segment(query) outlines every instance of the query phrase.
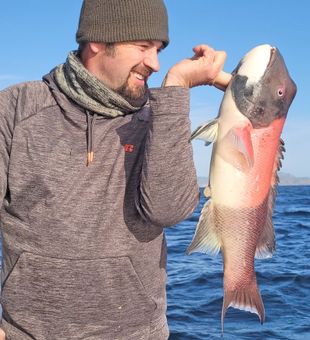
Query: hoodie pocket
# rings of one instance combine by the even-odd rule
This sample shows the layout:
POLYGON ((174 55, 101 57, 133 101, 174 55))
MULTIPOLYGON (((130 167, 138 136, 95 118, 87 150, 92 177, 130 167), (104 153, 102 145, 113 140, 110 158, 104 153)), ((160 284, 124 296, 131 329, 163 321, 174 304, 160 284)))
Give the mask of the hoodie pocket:
POLYGON ((4 315, 9 317, 15 326, 37 339, 98 339, 104 334, 104 339, 116 338, 116 334, 124 329, 133 330, 149 324, 156 306, 154 302, 147 294, 129 258, 121 257, 88 260, 49 258, 25 252, 19 258, 3 287, 2 300, 4 315))
POLYGON ((4 319, 2 317, 1 323, 1 327, 5 333, 5 340, 31 340, 34 338, 29 337, 25 332, 21 331, 17 328, 13 326, 4 319))

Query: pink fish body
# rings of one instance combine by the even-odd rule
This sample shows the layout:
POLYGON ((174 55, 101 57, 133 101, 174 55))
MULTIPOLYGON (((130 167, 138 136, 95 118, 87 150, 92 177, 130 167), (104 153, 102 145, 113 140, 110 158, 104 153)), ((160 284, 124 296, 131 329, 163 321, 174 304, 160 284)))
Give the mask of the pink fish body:
POLYGON ((217 119, 207 123, 194 131, 192 138, 200 138, 209 143, 214 142, 213 146, 209 177, 209 185, 205 190, 205 195, 210 198, 203 207, 193 240, 186 253, 198 251, 213 254, 222 253, 224 265, 224 297, 222 311, 222 329, 226 311, 230 306, 258 314, 262 323, 265 317, 264 307, 257 284, 254 266, 254 257, 261 258, 271 257, 275 248, 272 214, 278 180, 277 171, 280 167, 284 149, 283 142, 280 138, 288 110, 296 92, 296 86, 288 74, 282 57, 277 49, 267 45, 260 45, 252 50, 243 58, 234 72, 232 80, 225 92, 217 119))

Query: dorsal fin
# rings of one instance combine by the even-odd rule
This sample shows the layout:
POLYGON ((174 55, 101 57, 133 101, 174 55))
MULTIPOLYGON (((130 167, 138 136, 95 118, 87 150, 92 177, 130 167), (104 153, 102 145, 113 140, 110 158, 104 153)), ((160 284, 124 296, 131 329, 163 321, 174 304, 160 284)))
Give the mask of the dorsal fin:
POLYGON ((281 161, 284 157, 285 148, 284 146, 284 142, 281 138, 279 141, 279 145, 273 169, 273 174, 271 180, 271 184, 267 204, 267 212, 265 225, 258 241, 255 256, 257 258, 267 258, 272 257, 273 253, 275 249, 275 238, 272 217, 276 195, 277 195, 277 187, 279 182, 279 178, 277 172, 282 166, 281 161))

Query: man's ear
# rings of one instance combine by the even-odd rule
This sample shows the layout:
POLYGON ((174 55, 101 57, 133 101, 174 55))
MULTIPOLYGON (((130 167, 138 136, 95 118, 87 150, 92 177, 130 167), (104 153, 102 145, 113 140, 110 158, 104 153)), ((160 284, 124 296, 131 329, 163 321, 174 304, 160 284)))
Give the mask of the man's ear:
POLYGON ((95 54, 96 54, 105 50, 105 44, 103 43, 90 42, 89 45, 90 50, 95 54))

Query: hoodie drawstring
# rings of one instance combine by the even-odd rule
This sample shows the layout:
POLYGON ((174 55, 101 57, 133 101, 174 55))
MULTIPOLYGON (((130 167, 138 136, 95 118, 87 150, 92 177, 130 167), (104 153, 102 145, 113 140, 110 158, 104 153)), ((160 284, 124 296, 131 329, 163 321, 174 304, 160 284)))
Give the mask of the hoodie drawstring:
POLYGON ((94 131, 97 115, 95 112, 92 116, 88 110, 86 110, 87 118, 87 166, 89 166, 92 161, 93 163, 94 155, 93 149, 94 139, 94 131))

